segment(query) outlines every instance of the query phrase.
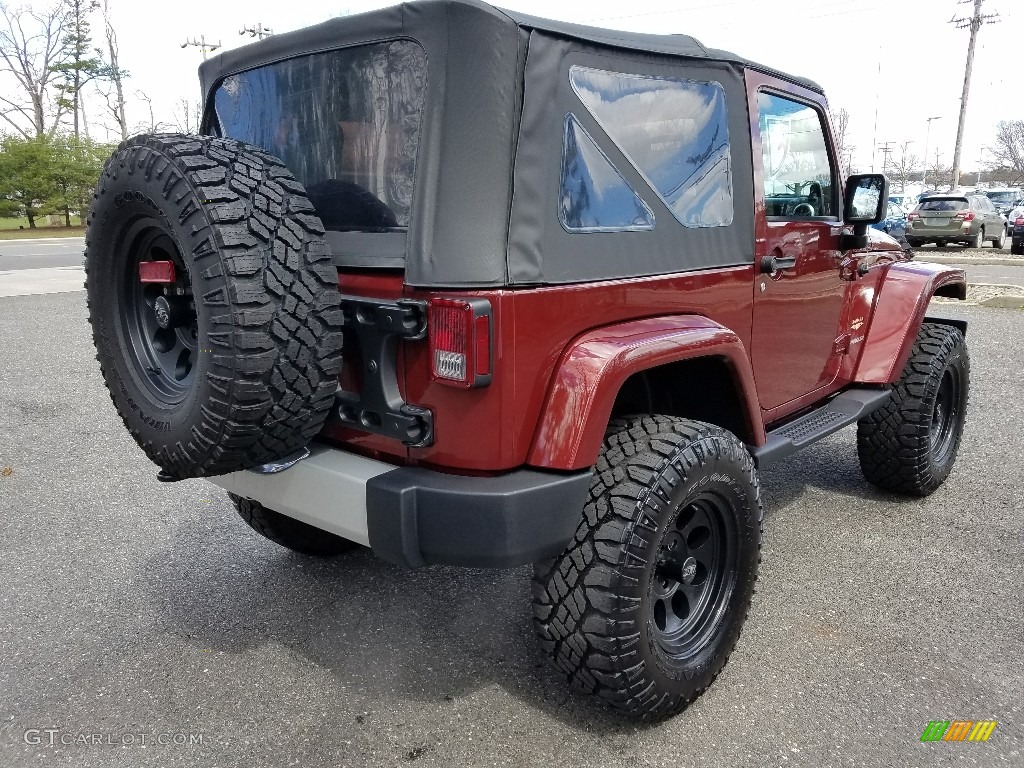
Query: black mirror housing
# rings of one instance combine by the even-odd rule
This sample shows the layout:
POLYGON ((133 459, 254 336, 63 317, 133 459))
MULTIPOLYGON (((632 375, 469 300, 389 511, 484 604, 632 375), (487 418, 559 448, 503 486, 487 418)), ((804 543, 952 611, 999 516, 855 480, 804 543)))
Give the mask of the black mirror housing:
POLYGON ((852 174, 848 179, 845 187, 844 210, 844 222, 848 224, 859 224, 868 225, 880 222, 885 219, 889 192, 889 184, 885 174, 852 174))
POLYGON ((889 184, 885 174, 853 174, 846 180, 843 215, 844 224, 853 224, 853 234, 842 234, 840 241, 840 250, 850 250, 864 248, 868 246, 867 226, 884 220, 886 216, 889 190, 889 184))

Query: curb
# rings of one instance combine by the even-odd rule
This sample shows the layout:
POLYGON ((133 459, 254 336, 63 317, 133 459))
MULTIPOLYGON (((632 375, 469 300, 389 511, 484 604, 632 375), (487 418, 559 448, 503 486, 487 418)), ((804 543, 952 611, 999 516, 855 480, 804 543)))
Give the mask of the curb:
POLYGON ((29 243, 41 243, 64 242, 84 239, 84 232, 83 234, 64 237, 34 238, 20 238, 0 239, 0 245, 6 244, 29 243))
POLYGON ((975 258, 967 257, 945 256, 931 256, 930 254, 925 258, 921 258, 919 253, 915 252, 913 261, 930 262, 948 265, 969 266, 1003 266, 1024 267, 1024 258, 1002 258, 994 257, 990 258, 982 257, 975 258))
POLYGON ((1024 295, 1011 296, 1005 295, 988 298, 978 304, 981 306, 991 308, 1016 309, 1024 309, 1024 295))

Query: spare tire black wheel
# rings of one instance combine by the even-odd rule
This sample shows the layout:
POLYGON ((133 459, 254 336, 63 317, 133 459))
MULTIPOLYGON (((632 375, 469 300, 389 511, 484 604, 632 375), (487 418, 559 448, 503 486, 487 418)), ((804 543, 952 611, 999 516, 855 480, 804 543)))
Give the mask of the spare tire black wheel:
POLYGON ((342 321, 335 270, 320 221, 303 188, 280 160, 253 146, 229 139, 164 134, 139 136, 122 143, 106 163, 92 201, 86 238, 86 283, 90 322, 105 384, 125 425, 150 458, 173 478, 215 475, 268 463, 301 449, 321 428, 332 405, 341 363, 342 321))

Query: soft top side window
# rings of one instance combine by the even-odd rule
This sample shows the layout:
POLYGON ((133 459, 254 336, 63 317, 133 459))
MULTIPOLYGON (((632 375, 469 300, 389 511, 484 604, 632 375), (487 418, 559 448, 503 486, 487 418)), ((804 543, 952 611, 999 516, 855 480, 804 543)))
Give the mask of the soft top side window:
POLYGON ((571 66, 569 77, 575 93, 615 144, 636 168, 681 224, 687 227, 716 227, 731 225, 734 215, 731 159, 725 91, 721 83, 631 74, 571 66))
POLYGON ((564 228, 570 232, 644 231, 654 228, 654 215, 648 206, 633 189, 573 114, 569 113, 565 117, 559 209, 560 219, 564 228))

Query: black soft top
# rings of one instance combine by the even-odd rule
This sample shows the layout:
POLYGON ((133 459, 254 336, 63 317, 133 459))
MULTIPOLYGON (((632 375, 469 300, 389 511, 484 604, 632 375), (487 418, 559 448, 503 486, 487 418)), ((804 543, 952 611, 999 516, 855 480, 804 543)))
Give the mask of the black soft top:
POLYGON ((704 47, 695 37, 680 34, 662 35, 619 31, 546 19, 494 7, 479 0, 417 0, 386 8, 331 20, 310 27, 269 37, 259 42, 227 51, 203 63, 199 70, 205 97, 217 81, 228 75, 285 58, 348 44, 392 37, 397 34, 417 39, 420 33, 430 28, 444 28, 453 40, 476 34, 479 26, 495 19, 525 30, 538 30, 573 39, 635 51, 726 61, 781 77, 816 92, 823 93, 821 86, 811 80, 782 72, 724 50, 704 47), (456 6, 473 12, 452 14, 451 9, 456 6))
MULTIPOLYGON (((408 231, 376 234, 328 231, 327 239, 339 267, 403 267, 408 285, 446 287, 542 284, 622 277, 752 263, 754 239, 750 139, 743 70, 751 67, 820 94, 817 84, 772 70, 727 52, 707 48, 691 36, 638 34, 556 22, 500 10, 478 0, 420 0, 353 16, 339 18, 227 51, 203 63, 199 71, 207 107, 205 130, 215 131, 212 92, 225 77, 299 56, 396 39, 410 39, 422 46, 427 64, 424 107, 408 231), (563 122, 567 112, 584 112, 565 75, 568 60, 603 64, 606 56, 634 62, 641 72, 673 70, 721 83, 727 99, 735 181, 735 218, 729 226, 685 229, 659 201, 651 203, 663 223, 643 238, 642 258, 622 260, 621 253, 636 250, 638 239, 619 232, 587 240, 589 259, 574 256, 582 241, 564 231, 556 216, 563 122), (680 249, 689 255, 681 266, 680 249)), ((633 188, 643 188, 648 182, 636 175, 633 188)), ((620 169, 629 165, 625 158, 617 158, 620 169)))

